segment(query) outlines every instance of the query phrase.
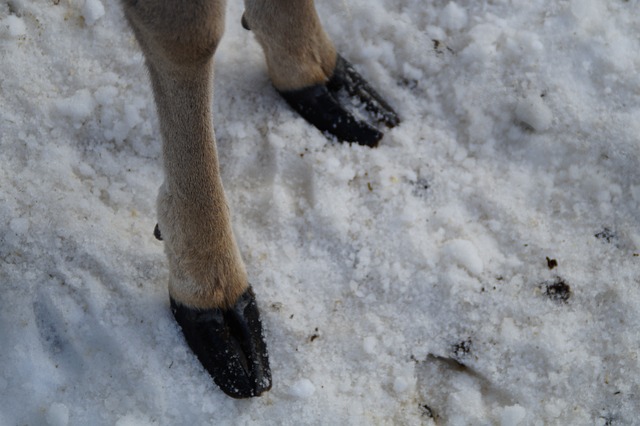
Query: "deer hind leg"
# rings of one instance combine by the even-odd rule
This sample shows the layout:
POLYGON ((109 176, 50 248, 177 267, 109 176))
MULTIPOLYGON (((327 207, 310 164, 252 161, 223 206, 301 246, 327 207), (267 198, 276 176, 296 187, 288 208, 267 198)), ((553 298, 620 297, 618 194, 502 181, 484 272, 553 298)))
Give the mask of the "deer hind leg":
POLYGON ((276 89, 292 108, 321 131, 329 133, 344 142, 353 142, 372 147, 377 145, 383 134, 369 123, 358 119, 339 102, 337 95, 343 89, 351 96, 359 99, 372 116, 372 121, 381 123, 389 127, 395 127, 400 121, 396 112, 355 70, 352 65, 337 53, 333 44, 323 29, 315 9, 313 0, 245 0, 245 12, 242 22, 245 28, 252 30, 264 51, 271 81, 276 89))
POLYGON ((266 347, 254 294, 248 284, 246 272, 232 230, 230 217, 220 176, 211 113, 213 56, 224 29, 224 0, 122 0, 125 12, 144 53, 149 71, 161 128, 165 177, 158 199, 158 222, 169 264, 169 289, 172 311, 189 345, 223 391, 236 398, 255 396, 270 388, 271 380, 266 347))

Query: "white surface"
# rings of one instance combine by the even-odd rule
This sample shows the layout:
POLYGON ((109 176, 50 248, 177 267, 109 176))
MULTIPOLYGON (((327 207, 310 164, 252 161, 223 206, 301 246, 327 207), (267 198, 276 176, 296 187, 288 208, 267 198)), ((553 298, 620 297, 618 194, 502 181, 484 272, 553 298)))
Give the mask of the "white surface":
POLYGON ((103 5, 100 0, 86 0, 83 7, 82 12, 85 22, 89 26, 93 26, 96 22, 98 20, 105 15, 105 10, 103 5))
POLYGON ((430 424, 429 411, 443 424, 634 424, 640 411, 640 370, 638 359, 640 316, 640 186, 638 157, 640 64, 639 1, 508 1, 332 0, 319 2, 319 12, 338 49, 397 108, 404 121, 375 150, 331 143, 289 109, 269 85, 262 53, 251 33, 240 28, 241 2, 229 2, 226 34, 217 52, 214 115, 223 174, 239 242, 261 307, 275 385, 263 398, 240 402, 221 394, 187 348, 169 312, 162 244, 153 238, 156 192, 162 180, 158 123, 142 57, 114 2, 104 2, 105 14, 81 1, 17 1, 0 4, 0 301, 0 424, 178 425, 430 424), (572 288, 566 304, 544 294, 558 277, 572 288), (537 103, 518 112, 518 101, 531 98, 537 103), (557 260, 559 266, 550 271, 546 257, 557 260))

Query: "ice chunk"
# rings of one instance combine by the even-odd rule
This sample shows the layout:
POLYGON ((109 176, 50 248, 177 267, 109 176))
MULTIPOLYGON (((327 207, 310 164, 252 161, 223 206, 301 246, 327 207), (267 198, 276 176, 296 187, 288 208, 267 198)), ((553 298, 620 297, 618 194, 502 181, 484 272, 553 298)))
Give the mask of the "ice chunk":
POLYGON ((118 89, 113 86, 103 86, 96 90, 94 95, 95 99, 99 105, 112 105, 117 97, 118 95, 118 89))
POLYGON ((394 391, 398 394, 400 394, 406 392, 410 387, 411 382, 404 377, 398 377, 394 380, 393 387, 394 391))
POLYGON ((518 121, 527 125, 536 131, 545 131, 551 126, 553 115, 549 107, 545 104, 540 96, 532 95, 518 101, 515 110, 515 114, 518 121))
POLYGON ((82 12, 85 22, 89 26, 94 26, 95 22, 105 15, 105 10, 103 5, 100 0, 86 0, 83 7, 82 12))
POLYGON ((447 242, 442 248, 442 254, 459 265, 464 268, 472 274, 477 275, 481 274, 483 271, 483 263, 478 254, 476 247, 469 241, 461 239, 455 239, 447 242))
POLYGON ((455 31, 458 31, 462 29, 467 25, 468 19, 466 10, 458 5, 454 2, 450 2, 441 12, 439 16, 440 23, 444 28, 455 31))
POLYGON ((29 229, 29 220, 26 218, 12 218, 9 224, 10 229, 15 233, 19 235, 23 235, 27 233, 29 229))
POLYGON ((306 399, 312 396, 315 392, 315 387, 309 379, 303 378, 294 383, 289 389, 289 395, 297 399, 306 399))
POLYGON ((26 35, 26 26, 24 22, 21 18, 14 15, 8 15, 2 22, 2 27, 6 28, 9 36, 13 38, 17 38, 26 35))
POLYGON ((502 413, 501 420, 501 426, 515 426, 519 425, 526 416, 526 412, 524 408, 516 404, 517 405, 505 407, 502 413))
POLYGON ((60 114, 71 119, 77 127, 92 114, 95 106, 95 101, 91 93, 86 89, 80 89, 71 97, 55 101, 54 106, 55 110, 60 114))
POLYGON ((366 353, 370 355, 374 354, 376 351, 377 341, 376 337, 372 336, 369 336, 364 338, 363 343, 363 348, 366 353))
POLYGON ((65 426, 69 424, 69 410, 65 404, 59 403, 53 403, 49 408, 46 413, 46 421, 49 426, 65 426))
POLYGON ((156 422, 151 422, 148 418, 144 417, 141 413, 135 412, 137 413, 129 413, 123 417, 119 418, 115 424, 115 426, 150 426, 156 422))

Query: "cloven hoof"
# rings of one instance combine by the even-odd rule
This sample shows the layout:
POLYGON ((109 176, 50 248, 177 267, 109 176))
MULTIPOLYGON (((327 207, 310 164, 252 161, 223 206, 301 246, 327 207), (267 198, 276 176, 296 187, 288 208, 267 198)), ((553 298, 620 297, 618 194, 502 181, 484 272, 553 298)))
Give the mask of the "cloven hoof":
POLYGON ((341 142, 355 143, 375 148, 384 135, 371 124, 357 118, 342 105, 338 99, 338 93, 343 90, 350 96, 360 101, 376 123, 381 123, 390 128, 397 126, 401 121, 394 110, 363 78, 346 59, 339 55, 332 77, 325 83, 311 86, 296 90, 278 91, 285 101, 305 119, 323 132, 333 135, 341 142))
POLYGON ((256 397, 269 390, 272 384, 267 347, 265 342, 258 308, 253 290, 250 286, 233 307, 226 309, 209 309, 203 310, 186 307, 171 298, 171 310, 182 331, 189 346, 223 392, 234 398, 243 398, 256 397))

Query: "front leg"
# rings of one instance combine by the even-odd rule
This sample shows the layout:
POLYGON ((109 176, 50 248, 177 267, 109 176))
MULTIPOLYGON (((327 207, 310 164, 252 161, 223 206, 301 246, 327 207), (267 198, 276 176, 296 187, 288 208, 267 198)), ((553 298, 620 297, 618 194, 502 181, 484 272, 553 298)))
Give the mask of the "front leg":
POLYGON ((338 99, 338 92, 343 91, 362 102, 375 123, 381 123, 388 127, 395 127, 400 121, 396 112, 356 71, 351 64, 337 53, 333 44, 323 29, 315 9, 313 0, 245 0, 245 12, 242 19, 243 26, 252 30, 264 51, 271 80, 278 93, 304 118, 320 130, 336 137, 340 141, 375 147, 384 134, 368 122, 356 118, 338 99))
POLYGON ((213 0, 122 0, 126 15, 144 52, 150 76, 162 134, 165 178, 158 199, 158 235, 163 239, 169 266, 169 291, 172 313, 182 329, 188 344, 222 390, 230 396, 238 398, 257 396, 271 387, 271 374, 258 310, 232 230, 229 212, 221 180, 213 129, 211 105, 212 101, 213 56, 224 27, 224 2, 213 0))

